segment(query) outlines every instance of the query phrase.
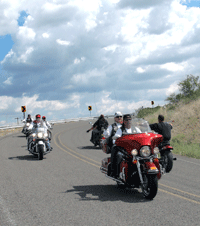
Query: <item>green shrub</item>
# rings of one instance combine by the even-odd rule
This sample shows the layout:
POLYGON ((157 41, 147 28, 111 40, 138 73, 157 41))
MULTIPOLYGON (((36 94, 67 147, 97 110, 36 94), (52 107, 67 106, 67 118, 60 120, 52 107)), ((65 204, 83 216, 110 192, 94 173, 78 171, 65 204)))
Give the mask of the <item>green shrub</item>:
POLYGON ((137 117, 142 118, 143 118, 148 115, 153 114, 158 111, 158 110, 162 107, 158 106, 154 108, 144 108, 139 111, 137 115, 137 117))

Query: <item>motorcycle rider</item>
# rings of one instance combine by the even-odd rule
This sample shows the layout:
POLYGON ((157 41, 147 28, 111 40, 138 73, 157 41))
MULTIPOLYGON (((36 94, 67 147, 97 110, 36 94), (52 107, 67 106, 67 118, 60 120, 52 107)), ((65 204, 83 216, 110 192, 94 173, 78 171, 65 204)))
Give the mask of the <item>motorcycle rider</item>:
MULTIPOLYGON (((37 113, 36 118, 31 124, 28 129, 30 129, 33 131, 30 133, 34 133, 34 131, 38 126, 42 126, 40 127, 44 126, 47 130, 48 128, 44 122, 43 121, 42 119, 41 121, 41 116, 42 115, 38 114, 37 113)), ((51 146, 50 148, 49 138, 45 143, 48 150, 52 150, 51 146)), ((28 142, 29 144, 29 141, 28 142)))
POLYGON ((170 145, 171 133, 172 127, 173 129, 172 124, 171 124, 164 122, 164 116, 162 115, 158 115, 158 123, 151 124, 149 125, 152 130, 153 130, 159 134, 161 134, 163 136, 163 140, 159 146, 159 148, 161 148, 166 145, 170 145))
POLYGON ((123 116, 121 112, 120 113, 119 111, 115 113, 114 116, 114 123, 110 125, 109 126, 107 129, 108 130, 105 130, 103 134, 107 141, 106 140, 107 145, 109 148, 110 149, 111 149, 113 144, 113 140, 112 138, 120 127, 121 127, 123 122, 122 119, 123 116))
MULTIPOLYGON (((132 119, 130 114, 125 114, 123 117, 123 123, 121 127, 119 128, 115 134, 116 135, 112 138, 114 138, 113 143, 115 143, 115 140, 125 134, 128 134, 133 132, 131 126, 132 119)), ((113 145, 112 149, 111 150, 111 172, 110 176, 113 177, 117 177, 116 173, 117 169, 116 157, 117 153, 119 150, 117 146, 113 145)))
POLYGON ((22 122, 25 123, 25 124, 22 130, 22 133, 26 132, 25 129, 26 131, 25 127, 26 129, 26 123, 32 123, 33 121, 33 119, 32 119, 30 114, 29 113, 27 119, 23 119, 22 122))
POLYGON ((30 114, 28 114, 26 121, 24 118, 23 122, 30 123, 34 122, 33 121, 33 119, 32 119, 30 114))
POLYGON ((99 138, 99 134, 101 131, 102 127, 105 129, 107 129, 108 125, 108 121, 103 117, 105 116, 101 114, 97 121, 96 121, 90 129, 86 131, 87 133, 92 130, 92 133, 90 141, 96 146, 99 138))

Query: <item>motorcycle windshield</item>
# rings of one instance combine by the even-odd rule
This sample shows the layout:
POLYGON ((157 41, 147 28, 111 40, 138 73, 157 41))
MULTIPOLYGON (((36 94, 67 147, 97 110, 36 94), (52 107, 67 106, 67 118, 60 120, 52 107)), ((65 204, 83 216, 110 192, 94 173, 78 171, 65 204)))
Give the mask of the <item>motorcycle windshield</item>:
POLYGON ((131 125, 132 133, 135 134, 144 133, 148 132, 146 133, 152 132, 148 122, 145 120, 141 118, 133 118, 131 121, 131 125))
POLYGON ((47 127, 43 124, 45 123, 38 123, 33 129, 34 133, 42 133, 40 132, 45 133, 47 132, 47 127))

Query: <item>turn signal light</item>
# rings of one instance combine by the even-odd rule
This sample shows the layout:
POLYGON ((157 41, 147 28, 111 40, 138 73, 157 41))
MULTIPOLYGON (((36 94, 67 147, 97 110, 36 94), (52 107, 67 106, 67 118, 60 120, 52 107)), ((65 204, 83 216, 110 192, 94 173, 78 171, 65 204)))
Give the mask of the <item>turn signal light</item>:
POLYGON ((137 162, 137 160, 135 160, 134 159, 133 164, 136 164, 137 162))

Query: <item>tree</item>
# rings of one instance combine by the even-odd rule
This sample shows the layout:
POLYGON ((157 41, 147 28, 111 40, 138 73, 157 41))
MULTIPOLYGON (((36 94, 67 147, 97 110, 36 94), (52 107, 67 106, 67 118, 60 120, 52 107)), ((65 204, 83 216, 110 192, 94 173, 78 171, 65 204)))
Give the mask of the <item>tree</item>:
POLYGON ((175 104, 179 102, 180 100, 185 98, 186 97, 194 97, 194 94, 198 95, 197 94, 197 93, 200 89, 200 83, 198 82, 199 78, 199 76, 196 77, 192 75, 187 75, 187 78, 179 83, 178 85, 181 92, 182 93, 177 94, 173 93, 168 97, 164 100, 167 101, 171 104, 175 104))
POLYGON ((200 84, 198 82, 199 76, 196 77, 192 75, 187 75, 187 78, 178 84, 179 88, 180 87, 179 89, 182 93, 184 96, 189 96, 193 95, 196 90, 200 87, 200 84))

